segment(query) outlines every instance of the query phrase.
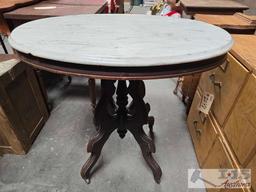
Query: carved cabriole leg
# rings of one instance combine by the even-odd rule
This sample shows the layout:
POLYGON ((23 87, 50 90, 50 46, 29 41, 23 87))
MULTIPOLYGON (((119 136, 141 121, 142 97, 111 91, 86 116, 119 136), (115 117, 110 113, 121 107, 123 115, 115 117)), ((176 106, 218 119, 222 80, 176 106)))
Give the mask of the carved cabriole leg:
POLYGON ((128 109, 127 128, 133 135, 140 146, 142 151, 143 156, 145 160, 151 169, 153 173, 155 181, 158 183, 160 183, 162 172, 160 167, 154 159, 151 153, 155 153, 155 146, 153 140, 146 135, 143 129, 143 125, 148 124, 148 114, 150 109, 149 104, 145 104, 144 100, 143 99, 145 95, 145 86, 143 81, 130 81, 130 84, 128 89, 130 94, 133 99, 132 103, 131 104, 128 109))
POLYGON ((97 130, 97 134, 90 140, 87 147, 87 151, 92 154, 91 155, 90 157, 87 161, 82 168, 81 173, 82 178, 87 182, 85 183, 90 183, 90 172, 93 167, 97 161, 101 153, 101 151, 105 143, 111 134, 116 128, 117 126, 114 120, 116 119, 115 110, 116 112, 115 106, 113 100, 113 95, 115 92, 114 81, 106 81, 102 80, 101 85, 101 89, 102 93, 101 98, 95 110, 95 116, 94 118, 95 124, 98 128, 97 130))
POLYGON ((114 81, 106 81, 102 80, 101 85, 101 89, 102 93, 101 98, 98 103, 96 107, 95 112, 94 122, 97 128, 97 134, 88 142, 87 150, 91 153, 90 157, 84 165, 81 171, 81 175, 87 183, 90 183, 90 172, 93 167, 97 161, 101 153, 102 148, 109 137, 116 128, 120 137, 123 139, 128 129, 131 132, 141 148, 142 153, 145 160, 151 169, 153 173, 156 182, 160 183, 162 173, 161 169, 157 163, 154 159, 152 155, 155 151, 155 147, 154 143, 152 139, 146 135, 143 129, 143 125, 149 124, 150 132, 152 132, 154 121, 154 117, 147 117, 150 110, 150 106, 143 101, 145 94, 145 86, 143 81, 131 81, 128 89, 125 81, 119 81, 116 93, 117 94, 116 103, 114 102, 113 97, 115 92, 114 81), (128 94, 130 94, 133 100, 131 104, 127 108, 128 102, 128 94))

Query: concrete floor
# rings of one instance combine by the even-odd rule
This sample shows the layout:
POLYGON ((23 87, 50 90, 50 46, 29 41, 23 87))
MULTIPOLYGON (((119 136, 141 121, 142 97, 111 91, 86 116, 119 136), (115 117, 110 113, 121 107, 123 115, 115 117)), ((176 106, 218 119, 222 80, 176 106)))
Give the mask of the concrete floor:
POLYGON ((146 81, 147 93, 145 100, 151 104, 151 110, 150 114, 155 116, 156 121, 154 127, 156 138, 156 150, 155 158, 159 163, 163 171, 161 184, 159 185, 154 182, 152 174, 143 159, 139 147, 132 136, 129 132, 122 141, 116 132, 114 132, 104 147, 101 158, 99 160, 93 175, 90 185, 87 185, 80 176, 80 169, 83 164, 89 155, 86 151, 86 145, 90 137, 96 132, 92 120, 93 116, 91 111, 88 93, 88 88, 86 79, 74 78, 73 82, 68 88, 64 88, 64 84, 60 83, 57 87, 49 91, 50 100, 53 101, 54 108, 49 119, 40 133, 28 154, 24 156, 6 155, 0 158, 0 192, 7 192, 100 192, 104 191, 115 192, 129 192, 133 191, 146 192, 165 192, 176 191, 180 192, 193 191, 187 188, 187 169, 192 168, 197 168, 198 166, 190 136, 188 132, 185 120, 185 108, 179 99, 171 93, 176 83, 173 79, 146 81))

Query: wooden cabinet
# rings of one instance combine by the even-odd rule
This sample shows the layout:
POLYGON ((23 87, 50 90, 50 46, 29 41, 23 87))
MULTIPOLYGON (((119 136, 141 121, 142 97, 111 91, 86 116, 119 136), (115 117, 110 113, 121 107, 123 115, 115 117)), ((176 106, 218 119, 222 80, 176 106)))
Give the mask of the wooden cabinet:
MULTIPOLYGON (((233 35, 235 43, 227 58, 227 63, 212 70, 202 74, 196 94, 193 100, 187 121, 188 126, 194 145, 200 167, 205 168, 248 168, 252 169, 252 183, 253 189, 238 189, 234 191, 255 191, 256 179, 255 175, 256 173, 256 57, 255 52, 256 36, 233 35), (209 92, 215 96, 214 100, 209 113, 206 118, 204 125, 198 124, 203 130, 207 130, 208 134, 201 134, 200 141, 204 141, 204 145, 200 145, 196 135, 195 126, 193 129, 193 123, 201 118, 198 114, 198 106, 201 101, 201 97, 205 92, 209 92)), ((223 190, 208 190, 211 191, 217 191, 226 192, 235 190, 223 190)))
POLYGON ((256 75, 251 75, 246 85, 231 114, 224 128, 224 132, 236 155, 241 165, 245 166, 254 154, 256 149, 256 75))
POLYGON ((211 151, 208 156, 206 161, 202 167, 206 169, 219 169, 217 168, 226 169, 224 168, 230 169, 234 168, 231 158, 230 158, 227 150, 226 150, 222 141, 220 138, 217 138, 211 150, 211 151))
POLYGON ((6 71, 1 70, 0 77, 0 125, 1 123, 0 132, 0 150, 1 154, 6 153, 24 154, 28 151, 39 132, 46 121, 49 115, 41 92, 39 87, 38 82, 33 70, 29 66, 24 64, 20 62, 15 59, 7 61, 9 63, 0 63, 3 70, 3 65, 7 67, 6 71))
POLYGON ((215 129, 211 120, 210 116, 207 118, 201 113, 197 110, 197 106, 199 103, 201 99, 201 97, 198 91, 195 95, 193 104, 191 109, 190 114, 188 117, 188 126, 195 148, 198 160, 200 165, 202 165, 206 158, 210 150, 211 149, 217 135, 217 133, 215 129))
POLYGON ((251 16, 240 13, 236 13, 233 15, 222 15, 202 14, 195 14, 194 16, 195 20, 201 21, 204 22, 214 25, 215 25, 224 29, 230 33, 233 34, 254 34, 256 29, 256 24, 254 24, 256 18, 255 16, 251 16))
POLYGON ((222 126, 232 106, 241 90, 241 89, 244 84, 248 74, 248 70, 242 65, 230 54, 228 54, 227 62, 213 70, 203 73, 201 79, 199 83, 199 88, 204 92, 206 91, 211 93, 215 96, 214 101, 212 105, 212 111, 218 123, 222 126))

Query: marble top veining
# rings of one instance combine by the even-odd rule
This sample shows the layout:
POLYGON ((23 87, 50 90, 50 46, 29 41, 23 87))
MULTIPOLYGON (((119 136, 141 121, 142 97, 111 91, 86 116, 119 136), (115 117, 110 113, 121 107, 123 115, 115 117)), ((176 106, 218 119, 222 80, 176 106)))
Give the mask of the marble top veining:
POLYGON ((169 17, 165 17, 144 15, 119 15, 115 14, 111 15, 93 14, 95 15, 83 15, 56 17, 37 20, 22 25, 16 28, 11 34, 9 38, 9 42, 13 48, 21 52, 41 58, 77 64, 123 67, 139 67, 169 65, 198 61, 212 58, 224 54, 229 51, 233 43, 232 37, 225 31, 218 27, 198 21, 183 19, 174 19, 169 17))

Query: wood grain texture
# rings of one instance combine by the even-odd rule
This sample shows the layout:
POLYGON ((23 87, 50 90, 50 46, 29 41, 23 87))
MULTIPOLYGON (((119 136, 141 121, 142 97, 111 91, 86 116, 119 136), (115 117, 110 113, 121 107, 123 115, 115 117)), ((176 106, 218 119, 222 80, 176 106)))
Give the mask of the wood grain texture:
POLYGON ((0 14, 0 34, 5 35, 9 35, 10 33, 9 27, 8 26, 3 16, 0 14))
POLYGON ((106 5, 104 4, 100 5, 82 6, 63 4, 53 4, 45 2, 42 2, 37 4, 17 9, 16 10, 5 13, 4 16, 5 19, 20 20, 33 20, 45 18, 49 17, 62 16, 69 15, 90 14, 100 13, 105 11, 106 5))
POLYGON ((231 168, 230 169, 234 168, 232 161, 229 156, 228 153, 225 148, 222 141, 218 138, 214 144, 203 166, 203 168, 208 169, 216 169, 220 168, 227 169, 231 168))
POLYGON ((256 139, 255 141, 256 135, 256 102, 255 104, 256 96, 256 76, 252 75, 249 79, 243 91, 241 96, 238 100, 224 128, 224 131, 241 165, 242 165, 244 168, 255 153, 256 147, 256 139))
POLYGON ((0 154, 10 153, 23 154, 25 153, 24 147, 12 130, 12 126, 9 121, 4 111, 0 105, 0 121, 1 125, 0 132, 0 154))
POLYGON ((199 104, 201 101, 201 97, 198 91, 195 95, 187 121, 188 126, 192 139, 195 149, 198 160, 200 166, 202 166, 215 141, 217 137, 217 133, 212 122, 208 116, 205 120, 204 118, 205 116, 199 112, 197 108, 199 104))
POLYGON ((208 71, 202 74, 201 79, 199 83, 199 87, 202 92, 209 92, 215 96, 214 101, 211 108, 216 119, 221 126, 223 125, 229 113, 245 82, 249 74, 248 70, 241 65, 232 55, 228 54, 227 63, 211 71, 208 71), (222 69, 225 68, 225 70, 222 69))
POLYGON ((256 24, 256 15, 248 15, 241 13, 236 13, 235 15, 246 22, 252 24, 256 24))
POLYGON ((193 15, 197 13, 212 14, 229 14, 227 15, 233 14, 237 12, 241 12, 249 8, 248 6, 242 4, 235 1, 229 0, 221 1, 223 0, 181 0, 181 6, 186 13, 190 15, 193 15))
POLYGON ((230 15, 220 15, 202 14, 195 14, 194 17, 196 20, 201 21, 215 25, 220 27, 226 30, 231 33, 238 33, 243 34, 241 33, 250 34, 254 34, 256 29, 256 23, 254 24, 253 24, 247 20, 243 19, 240 15, 239 17, 238 14, 230 15))
POLYGON ((0 54, 0 62, 6 61, 12 59, 17 59, 17 56, 16 56, 12 54, 0 54))
POLYGON ((19 7, 26 6, 32 4, 37 3, 43 0, 1 0, 0 3, 0 13, 2 13, 8 11, 13 10, 19 7))
POLYGON ((29 55, 18 52, 16 52, 18 57, 23 61, 28 64, 36 68, 54 73, 66 75, 79 76, 96 79, 117 80, 136 80, 157 79, 175 77, 183 75, 188 75, 205 71, 213 69, 222 64, 226 61, 226 55, 224 55, 211 59, 189 63, 185 63, 177 65, 166 66, 152 67, 106 67, 86 65, 75 65, 71 63, 66 63, 43 59, 29 55))
MULTIPOLYGON (((21 63, 18 63, 7 72, 0 76, 0 98, 1 116, 0 114, 1 123, 6 127, 1 127, 0 135, 2 142, 6 144, 0 147, 1 153, 8 153, 23 154, 28 151, 34 140, 49 116, 39 88, 38 83, 33 70, 28 66, 21 63)), ((7 59, 11 55, 5 56, 7 57, 2 56, 3 60, 7 59)))
POLYGON ((256 36, 254 35, 245 35, 247 36, 241 35, 232 35, 232 36, 234 40, 234 44, 230 52, 234 57, 244 65, 251 71, 255 74, 256 74, 256 57, 255 52, 256 36))

